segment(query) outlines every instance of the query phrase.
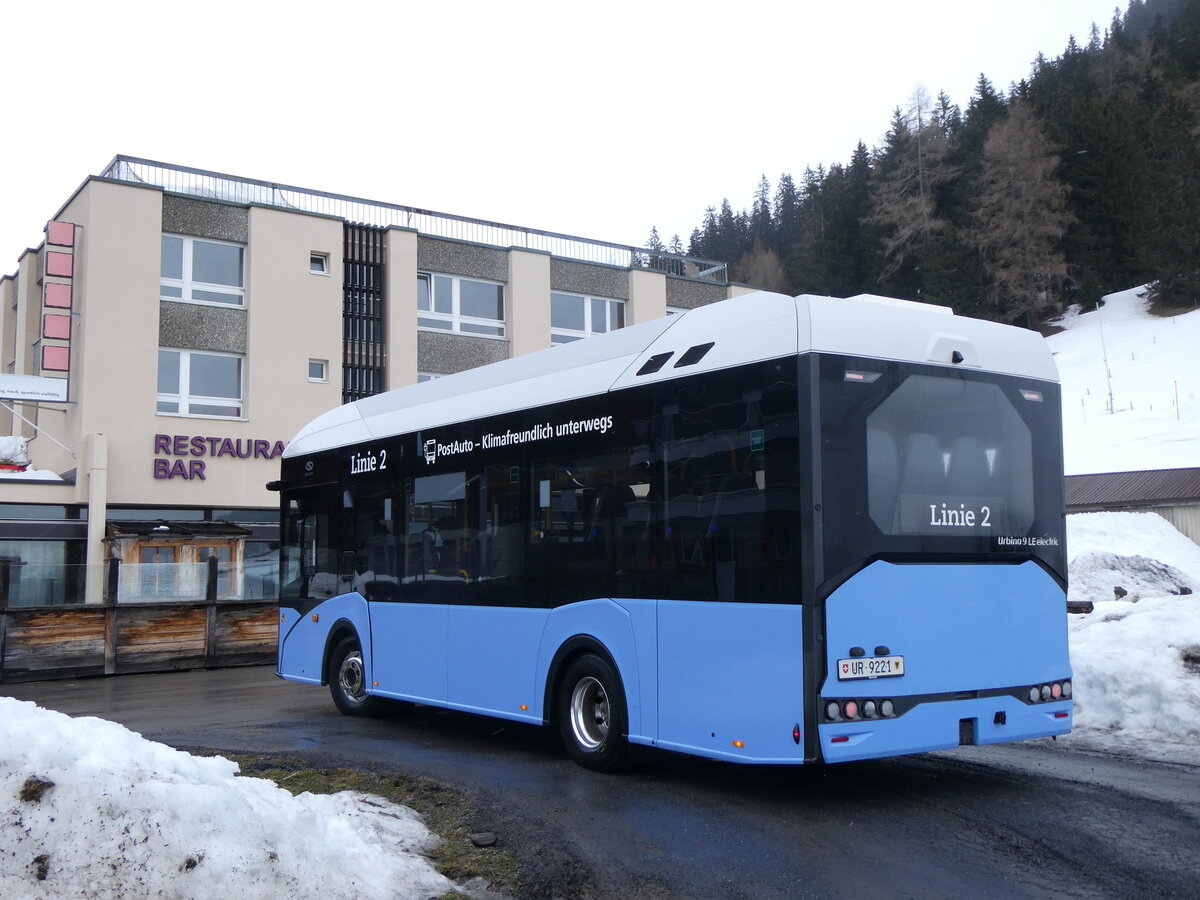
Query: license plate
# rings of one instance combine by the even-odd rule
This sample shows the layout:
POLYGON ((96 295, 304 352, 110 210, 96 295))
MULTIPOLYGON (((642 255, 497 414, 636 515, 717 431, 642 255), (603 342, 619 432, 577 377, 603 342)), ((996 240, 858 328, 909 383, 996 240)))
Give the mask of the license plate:
POLYGON ((886 656, 884 657, 863 657, 843 659, 839 659, 837 664, 838 680, 866 679, 901 676, 904 674, 904 656, 886 656))

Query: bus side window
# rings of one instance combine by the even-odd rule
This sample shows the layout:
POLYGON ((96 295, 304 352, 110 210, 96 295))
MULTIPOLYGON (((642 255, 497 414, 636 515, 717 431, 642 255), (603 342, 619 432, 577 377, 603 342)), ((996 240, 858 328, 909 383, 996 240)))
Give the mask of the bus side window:
POLYGON ((354 507, 354 538, 355 556, 352 568, 351 587, 370 600, 399 600, 399 557, 400 551, 397 513, 402 507, 402 498, 382 478, 378 483, 365 485, 366 490, 356 491, 354 507))
POLYGON ((296 491, 287 501, 287 513, 281 551, 281 599, 328 599, 338 593, 338 559, 329 509, 338 509, 341 504, 332 505, 330 501, 335 495, 332 485, 296 491))

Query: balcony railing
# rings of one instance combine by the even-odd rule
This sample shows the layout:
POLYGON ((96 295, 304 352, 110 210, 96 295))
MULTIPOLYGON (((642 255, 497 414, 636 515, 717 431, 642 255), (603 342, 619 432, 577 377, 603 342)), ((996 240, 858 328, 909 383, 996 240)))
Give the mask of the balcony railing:
POLYGON ((488 245, 503 248, 515 247, 545 252, 556 257, 584 262, 660 271, 668 275, 720 284, 728 284, 727 266, 723 262, 579 237, 275 183, 137 158, 117 155, 100 176, 125 182, 155 185, 173 193, 243 204, 254 204, 321 214, 376 227, 396 226, 414 229, 420 234, 488 245))

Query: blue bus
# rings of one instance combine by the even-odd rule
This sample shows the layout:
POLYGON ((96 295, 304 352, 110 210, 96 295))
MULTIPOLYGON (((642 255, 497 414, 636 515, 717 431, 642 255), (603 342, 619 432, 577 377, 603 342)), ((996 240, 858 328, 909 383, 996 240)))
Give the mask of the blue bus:
POLYGON ((554 727, 575 761, 602 772, 622 768, 635 744, 744 763, 787 764, 848 761, 1061 734, 1072 727, 1071 674, 1067 647, 1061 421, 1056 367, 1042 338, 1030 331, 955 315, 946 308, 869 296, 841 299, 760 292, 354 402, 321 415, 299 432, 283 454, 280 479, 282 532, 278 675, 328 688, 342 713, 370 714, 392 699, 554 727))

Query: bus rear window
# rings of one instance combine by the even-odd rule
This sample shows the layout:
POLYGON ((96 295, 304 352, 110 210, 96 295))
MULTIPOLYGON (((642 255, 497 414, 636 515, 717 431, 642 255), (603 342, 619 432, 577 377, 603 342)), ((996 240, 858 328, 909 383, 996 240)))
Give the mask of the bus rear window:
POLYGON ((871 519, 885 535, 1026 535, 1034 519, 1033 446, 1030 430, 999 386, 989 383, 913 374, 908 376, 867 418, 868 506, 871 519))

